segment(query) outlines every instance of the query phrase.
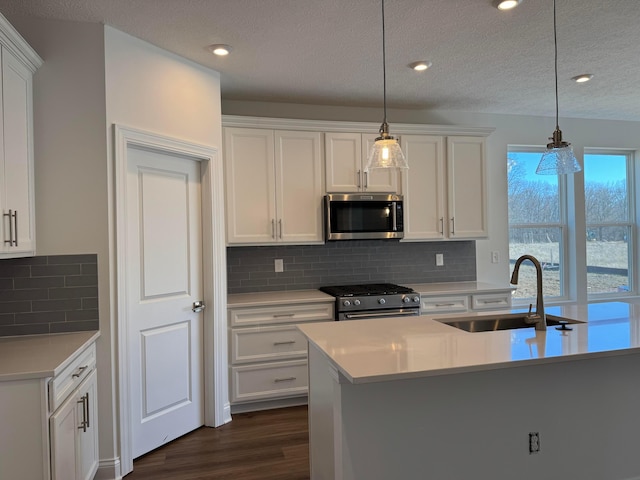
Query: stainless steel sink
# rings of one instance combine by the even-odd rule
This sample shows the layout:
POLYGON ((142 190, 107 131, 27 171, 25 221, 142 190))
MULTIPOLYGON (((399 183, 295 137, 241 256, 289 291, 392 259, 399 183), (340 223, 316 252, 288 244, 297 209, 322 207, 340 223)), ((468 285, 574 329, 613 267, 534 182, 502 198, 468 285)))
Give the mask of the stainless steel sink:
MULTIPOLYGON (((481 332, 507 330, 525 328, 534 328, 534 324, 526 322, 527 313, 517 313, 513 314, 494 315, 486 316, 464 317, 455 318, 441 319, 439 321, 448 325, 470 332, 481 332)), ((546 322, 548 327, 575 324, 581 324, 585 322, 575 320, 548 314, 546 314, 546 322)))

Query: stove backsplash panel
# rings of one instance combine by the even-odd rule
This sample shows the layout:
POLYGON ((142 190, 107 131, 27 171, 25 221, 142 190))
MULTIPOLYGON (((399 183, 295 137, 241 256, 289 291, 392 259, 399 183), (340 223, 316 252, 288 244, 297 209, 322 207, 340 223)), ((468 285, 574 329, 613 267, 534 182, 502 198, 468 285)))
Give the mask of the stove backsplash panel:
POLYGON ((321 286, 362 283, 385 283, 408 284, 442 282, 476 281, 476 264, 475 241, 460 241, 401 243, 397 241, 371 240, 329 242, 324 245, 294 246, 227 247, 228 293, 244 293, 260 291, 315 289, 321 286), (276 259, 283 259, 284 272, 275 273, 274 263, 276 259), (435 257, 438 252, 444 255, 444 266, 436 266, 435 257))
POLYGON ((99 330, 98 305, 97 255, 93 254, 41 256, 25 258, 0 260, 0 337, 35 334, 56 333, 93 330, 99 330))

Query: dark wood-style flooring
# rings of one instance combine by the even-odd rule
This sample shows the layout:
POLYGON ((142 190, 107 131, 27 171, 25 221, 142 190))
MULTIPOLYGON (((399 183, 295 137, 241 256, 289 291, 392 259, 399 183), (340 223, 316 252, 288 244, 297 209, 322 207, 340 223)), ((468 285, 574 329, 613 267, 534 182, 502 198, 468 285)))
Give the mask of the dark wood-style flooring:
POLYGON ((210 480, 217 479, 252 480, 309 480, 308 430, 307 407, 301 406, 233 415, 233 422, 217 428, 203 427, 147 454, 134 461, 134 471, 123 478, 126 480, 210 480))

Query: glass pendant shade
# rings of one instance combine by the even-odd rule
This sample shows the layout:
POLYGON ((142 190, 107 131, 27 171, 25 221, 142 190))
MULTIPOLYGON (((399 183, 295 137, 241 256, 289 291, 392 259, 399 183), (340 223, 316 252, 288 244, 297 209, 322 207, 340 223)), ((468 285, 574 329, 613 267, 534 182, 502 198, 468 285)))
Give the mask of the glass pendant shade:
POLYGON ((366 168, 367 172, 373 169, 388 168, 408 168, 408 165, 400 146, 395 138, 391 137, 379 137, 371 148, 366 168))
POLYGON ((562 132, 557 128, 554 132, 551 143, 547 144, 547 147, 536 170, 536 174, 545 175, 572 174, 582 170, 574 154, 573 149, 569 143, 562 141, 562 132))

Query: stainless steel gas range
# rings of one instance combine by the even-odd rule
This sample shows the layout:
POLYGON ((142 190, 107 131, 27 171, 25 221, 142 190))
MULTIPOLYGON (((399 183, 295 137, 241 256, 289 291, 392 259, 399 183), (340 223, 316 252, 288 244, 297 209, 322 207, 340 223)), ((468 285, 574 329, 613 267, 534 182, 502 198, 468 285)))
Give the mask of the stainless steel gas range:
POLYGON ((420 311, 420 295, 411 288, 386 283, 382 284, 369 284, 320 287, 320 290, 336 297, 335 320, 346 320, 370 318, 378 318, 396 316, 418 316, 420 311))

